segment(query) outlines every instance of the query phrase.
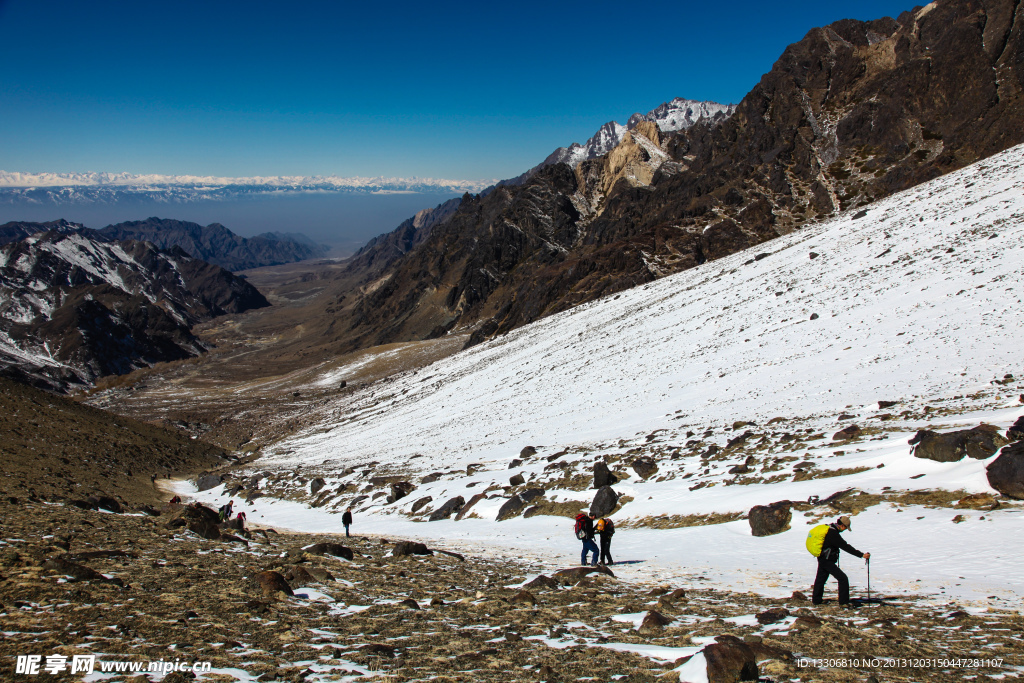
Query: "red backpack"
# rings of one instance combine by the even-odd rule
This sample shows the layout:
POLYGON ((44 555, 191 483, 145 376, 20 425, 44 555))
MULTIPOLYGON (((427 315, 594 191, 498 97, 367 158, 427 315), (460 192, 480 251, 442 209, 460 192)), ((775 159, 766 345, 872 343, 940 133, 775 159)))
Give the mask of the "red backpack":
POLYGON ((588 519, 587 515, 583 513, 579 513, 575 519, 574 532, 578 540, 585 540, 587 537, 585 521, 588 519))

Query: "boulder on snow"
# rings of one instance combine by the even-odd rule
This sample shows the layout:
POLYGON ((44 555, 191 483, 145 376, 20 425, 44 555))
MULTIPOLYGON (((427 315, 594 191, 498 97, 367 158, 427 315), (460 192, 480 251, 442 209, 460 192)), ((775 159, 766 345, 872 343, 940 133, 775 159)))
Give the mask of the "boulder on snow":
POLYGON ((609 469, 603 460, 598 460, 594 465, 594 482, 592 488, 599 489, 605 486, 611 486, 617 482, 617 478, 609 469))
POLYGON ((791 510, 792 502, 785 500, 776 502, 766 506, 755 506, 748 512, 748 521, 750 525, 752 535, 759 537, 777 534, 789 529, 792 516, 791 510))
POLYGON ((1024 500, 1024 439, 1003 448, 998 457, 986 467, 989 484, 1003 495, 1020 500, 1024 500))
POLYGON ((603 486, 597 493, 594 498, 589 511, 599 518, 609 515, 614 509, 618 502, 619 496, 610 486, 603 486))
POLYGON ((632 464, 632 468, 641 478, 646 479, 652 476, 658 472, 658 466, 651 458, 637 458, 632 464))
POLYGON ((261 588, 263 595, 267 597, 275 596, 279 591, 291 597, 294 593, 283 575, 276 571, 268 570, 257 573, 255 579, 261 588))
POLYGON ((387 496, 386 500, 388 504, 394 503, 410 494, 415 488, 415 486, 409 482, 405 481, 392 483, 390 486, 390 495, 387 496))
POLYGON ((520 511, 524 509, 529 502, 544 495, 544 489, 536 488, 532 488, 523 491, 513 496, 500 508, 495 521, 501 521, 516 516, 520 511))
POLYGON ((436 521, 449 518, 453 514, 457 513, 465 504, 465 499, 461 496, 455 496, 447 501, 439 508, 430 515, 429 521, 436 521))
POLYGON ((723 642, 715 642, 704 647, 701 651, 705 658, 707 670, 707 680, 711 683, 734 683, 740 681, 756 681, 760 678, 754 650, 746 643, 738 639, 730 639, 723 642))
POLYGON ((521 485, 525 483, 525 478, 522 473, 518 473, 512 476, 509 481, 510 485, 513 486, 521 485))
POLYGON ((1021 440, 1024 440, 1024 416, 1022 416, 1017 419, 1015 423, 1009 427, 1006 433, 1006 438, 1009 442, 1013 442, 1021 440))
POLYGON ((833 435, 832 439, 837 441, 853 439, 860 435, 862 430, 857 424, 853 424, 837 432, 833 435))
POLYGON ((433 555, 433 553, 424 543, 405 541, 401 541, 396 544, 392 551, 392 556, 396 557, 414 555, 433 555))
POLYGON ((354 559, 354 552, 349 548, 338 543, 330 542, 323 542, 314 544, 309 547, 304 549, 304 552, 314 555, 329 555, 337 557, 341 557, 350 561, 354 559))
POLYGON ((310 491, 311 495, 315 495, 322 489, 326 486, 326 481, 322 478, 318 477, 313 479, 310 483, 310 491))
POLYGON ((478 493, 471 498, 459 511, 456 515, 455 520, 459 521, 468 515, 472 507, 478 502, 486 497, 486 493, 478 493))
POLYGON ((995 496, 987 493, 977 493, 975 494, 970 494, 960 499, 955 505, 956 508, 977 509, 994 509, 999 507, 999 503, 995 496))
POLYGON ((415 501, 411 507, 410 511, 413 515, 416 513, 426 505, 433 501, 431 496, 427 496, 419 499, 415 501))
POLYGON ((659 630, 671 624, 672 620, 655 610, 649 610, 643 619, 638 630, 642 632, 654 630, 659 630))
POLYGON ((996 427, 983 423, 971 429, 944 433, 939 433, 929 430, 919 430, 908 443, 913 446, 912 453, 915 457, 941 462, 953 462, 961 460, 965 455, 977 459, 986 459, 1007 443, 996 427))
POLYGON ((196 487, 199 492, 214 488, 223 482, 223 476, 219 474, 201 474, 196 479, 196 487))
POLYGON ((536 447, 530 446, 526 446, 521 450, 520 454, 520 458, 524 458, 523 459, 531 457, 537 453, 536 447))

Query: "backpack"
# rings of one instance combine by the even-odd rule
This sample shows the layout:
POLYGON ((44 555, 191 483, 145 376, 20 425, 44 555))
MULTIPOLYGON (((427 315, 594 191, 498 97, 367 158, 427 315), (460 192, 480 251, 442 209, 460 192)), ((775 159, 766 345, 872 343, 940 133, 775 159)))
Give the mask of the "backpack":
POLYGON ((831 527, 827 524, 821 524, 812 528, 807 535, 806 543, 806 547, 809 553, 816 557, 820 557, 825 537, 831 527))
POLYGON ((595 526, 595 530, 603 535, 611 536, 614 532, 614 525, 611 519, 603 518, 596 522, 595 526))
POLYGON ((574 530, 575 536, 580 540, 585 540, 587 536, 585 521, 587 518, 586 514, 581 513, 576 516, 574 530))

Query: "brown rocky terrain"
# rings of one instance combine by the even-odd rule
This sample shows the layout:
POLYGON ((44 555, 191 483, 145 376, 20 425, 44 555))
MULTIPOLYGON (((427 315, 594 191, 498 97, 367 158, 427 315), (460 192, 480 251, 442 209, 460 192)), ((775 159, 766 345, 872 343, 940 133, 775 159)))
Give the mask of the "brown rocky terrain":
MULTIPOLYGON (((827 605, 813 608, 800 593, 785 599, 710 590, 697 585, 649 585, 619 580, 610 575, 475 558, 471 548, 448 548, 460 554, 399 555, 395 540, 290 534, 267 529, 229 533, 209 541, 175 522, 184 511, 172 505, 160 516, 111 514, 32 502, 4 503, 0 574, 0 621, 5 680, 31 680, 13 673, 16 655, 58 655, 95 654, 100 662, 209 661, 213 669, 200 680, 316 681, 369 679, 475 681, 680 680, 676 669, 699 649, 714 683, 740 680, 742 672, 764 680, 865 681, 960 681, 966 676, 1006 676, 1024 665, 1024 622, 1016 610, 981 610, 905 596, 849 610, 827 605), (844 659, 870 660, 856 665, 833 661, 844 659)), ((47 680, 82 680, 82 674, 44 674, 47 680)), ((145 676, 121 674, 103 680, 140 682, 145 676)), ((178 683, 191 678, 174 672, 161 680, 178 683)))

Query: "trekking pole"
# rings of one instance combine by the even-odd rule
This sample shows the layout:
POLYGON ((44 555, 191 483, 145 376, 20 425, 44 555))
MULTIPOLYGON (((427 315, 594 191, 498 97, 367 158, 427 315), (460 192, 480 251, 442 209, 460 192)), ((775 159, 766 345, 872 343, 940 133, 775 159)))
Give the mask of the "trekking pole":
POLYGON ((870 560, 869 558, 865 560, 867 569, 867 583, 868 601, 869 605, 871 602, 870 579, 870 560))

